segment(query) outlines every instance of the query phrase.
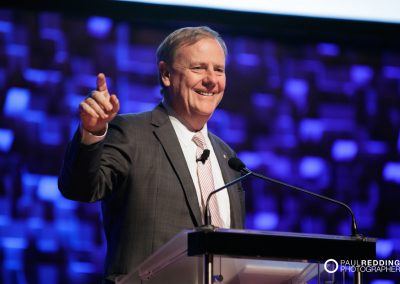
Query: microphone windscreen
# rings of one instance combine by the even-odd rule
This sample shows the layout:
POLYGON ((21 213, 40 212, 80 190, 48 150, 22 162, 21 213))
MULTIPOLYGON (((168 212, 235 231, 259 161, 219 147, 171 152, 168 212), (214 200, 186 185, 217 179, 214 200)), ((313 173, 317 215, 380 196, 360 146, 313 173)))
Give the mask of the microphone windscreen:
POLYGON ((206 149, 205 149, 202 154, 201 157, 203 162, 204 160, 204 162, 209 158, 210 152, 210 150, 206 149))
POLYGON ((238 158, 237 157, 233 157, 228 160, 228 164, 230 167, 232 169, 240 172, 246 168, 245 164, 238 158))

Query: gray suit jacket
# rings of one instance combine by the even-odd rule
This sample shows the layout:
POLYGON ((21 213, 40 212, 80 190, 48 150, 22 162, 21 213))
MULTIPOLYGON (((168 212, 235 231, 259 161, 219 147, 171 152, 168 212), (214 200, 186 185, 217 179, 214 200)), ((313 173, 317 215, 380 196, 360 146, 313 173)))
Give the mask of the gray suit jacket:
MULTIPOLYGON (((80 143, 80 136, 78 130, 68 147, 59 179, 59 189, 64 196, 70 199, 88 202, 101 200, 104 228, 107 241, 107 254, 105 264, 105 282, 112 282, 131 272, 148 256, 163 244, 183 229, 193 228, 203 224, 195 188, 176 134, 163 106, 159 105, 154 110, 138 114, 119 115, 111 122, 105 139, 93 145, 85 146, 80 143)), ((210 133, 209 135, 221 169, 224 181, 229 182, 240 175, 229 168, 227 161, 236 154, 222 140, 210 133)), ((239 184, 228 189, 231 207, 231 220, 233 228, 244 228, 244 192, 239 184)))

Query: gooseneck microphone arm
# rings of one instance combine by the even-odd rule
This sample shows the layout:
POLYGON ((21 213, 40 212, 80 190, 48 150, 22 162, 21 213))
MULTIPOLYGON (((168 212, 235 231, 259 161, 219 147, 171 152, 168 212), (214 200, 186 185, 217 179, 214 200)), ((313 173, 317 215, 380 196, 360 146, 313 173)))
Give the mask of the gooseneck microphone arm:
POLYGON ((288 187, 290 189, 302 192, 315 197, 332 202, 341 206, 347 209, 347 210, 350 214, 352 219, 352 224, 351 228, 352 236, 359 236, 356 222, 353 211, 352 210, 348 205, 342 202, 322 195, 306 190, 302 188, 285 183, 275 179, 270 178, 254 172, 249 172, 246 174, 251 174, 256 177, 265 180, 284 186, 288 187))
POLYGON ((221 187, 211 192, 208 196, 206 200, 204 212, 204 226, 202 227, 211 228, 212 228, 211 221, 211 215, 209 211, 209 203, 212 196, 218 192, 226 188, 239 182, 248 176, 252 174, 251 172, 247 173, 246 173, 238 178, 235 179, 221 187))
POLYGON ((350 213, 352 219, 351 230, 351 235, 359 238, 363 236, 358 233, 357 225, 354 214, 351 208, 346 204, 340 201, 321 195, 287 183, 271 178, 262 175, 249 170, 241 160, 237 158, 231 158, 228 162, 230 167, 235 170, 240 172, 246 176, 248 175, 252 175, 258 178, 274 183, 281 185, 293 190, 299 191, 318 198, 334 203, 343 207, 350 213))

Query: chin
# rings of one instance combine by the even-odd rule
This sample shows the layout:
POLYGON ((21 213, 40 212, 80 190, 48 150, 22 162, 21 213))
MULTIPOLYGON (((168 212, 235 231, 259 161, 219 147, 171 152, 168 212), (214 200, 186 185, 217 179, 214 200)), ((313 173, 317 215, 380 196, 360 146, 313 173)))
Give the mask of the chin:
POLYGON ((212 115, 213 111, 214 112, 216 108, 215 106, 209 106, 211 107, 202 108, 198 108, 196 112, 199 115, 207 116, 212 115))
POLYGON ((219 102, 211 101, 213 102, 209 101, 208 102, 204 102, 198 105, 197 109, 199 113, 209 114, 214 112, 214 111, 217 107, 219 102))

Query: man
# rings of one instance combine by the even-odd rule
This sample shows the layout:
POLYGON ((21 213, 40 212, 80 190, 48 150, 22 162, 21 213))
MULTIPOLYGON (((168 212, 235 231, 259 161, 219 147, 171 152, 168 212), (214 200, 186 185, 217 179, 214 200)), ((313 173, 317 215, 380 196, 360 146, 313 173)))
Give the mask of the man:
MULTIPOLYGON (((105 282, 112 283, 122 280, 135 284, 135 280, 127 280, 125 276, 132 273, 139 264, 154 251, 183 229, 197 227, 203 224, 202 216, 206 194, 201 192, 208 186, 213 190, 238 177, 237 173, 230 169, 227 161, 236 154, 220 139, 208 131, 207 122, 223 97, 226 83, 225 73, 226 47, 224 42, 216 32, 207 27, 182 28, 172 33, 162 42, 157 51, 160 82, 164 99, 153 111, 137 114, 117 115, 119 104, 117 97, 109 94, 104 74, 99 74, 97 78, 97 89, 80 104, 80 127, 68 147, 59 180, 59 189, 65 197, 75 200, 90 202, 101 200, 104 226, 107 242, 107 253, 105 265, 105 282), (201 157, 204 148, 210 150, 210 157, 201 157)), ((244 218, 243 190, 238 184, 227 191, 221 191, 211 203, 212 223, 220 227, 233 228, 243 228, 244 218)))

